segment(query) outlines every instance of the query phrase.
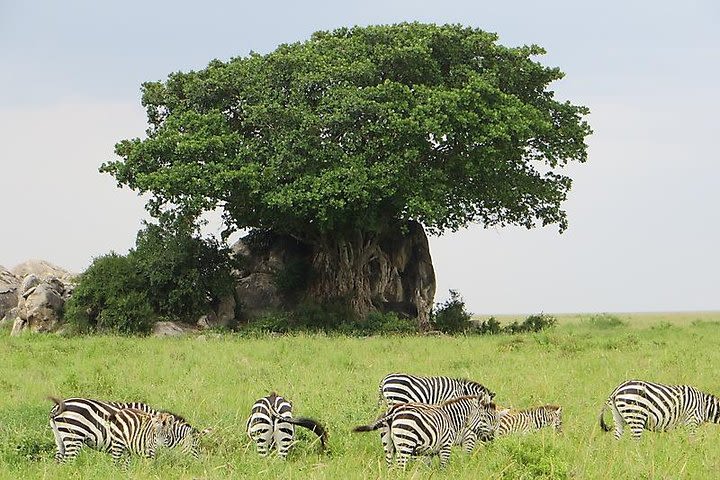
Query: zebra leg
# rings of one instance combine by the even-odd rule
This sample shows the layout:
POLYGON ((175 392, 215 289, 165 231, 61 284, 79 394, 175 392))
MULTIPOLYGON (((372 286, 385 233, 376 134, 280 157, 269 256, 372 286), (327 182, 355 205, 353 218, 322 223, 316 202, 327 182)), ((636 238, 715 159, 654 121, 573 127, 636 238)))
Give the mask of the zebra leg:
POLYGON ((405 470, 407 463, 411 456, 412 452, 408 450, 400 448, 396 450, 396 461, 397 465, 400 469, 405 470))
POLYGON ((614 402, 612 402, 611 406, 611 410, 613 418, 615 429, 614 436, 616 440, 619 440, 623 434, 625 421, 614 402))
POLYGON ((440 449, 439 453, 440 461, 440 467, 444 469, 447 465, 449 461, 451 452, 451 443, 448 443, 443 445, 440 449))
POLYGON ((690 441, 694 439, 696 435, 696 431, 698 427, 701 422, 695 417, 693 416, 688 419, 687 423, 686 423, 689 431, 689 435, 690 441))
POLYGON ((385 454, 386 463, 389 469, 392 465, 393 458, 395 454, 395 447, 391 437, 389 429, 387 427, 383 427, 380 434, 381 441, 385 454))
POLYGON ((277 446, 278 451, 278 455, 281 459, 285 459, 292 445, 294 437, 294 430, 292 424, 285 422, 277 422, 273 436, 274 442, 277 446))
POLYGON ((251 438, 255 441, 256 445, 256 450, 258 454, 262 457, 267 456, 272 442, 272 432, 269 427, 252 431, 251 438))
POLYGON ((630 430, 632 438, 636 440, 640 440, 644 429, 647 422, 647 413, 636 412, 636 414, 628 418, 626 422, 630 430))
POLYGON ((462 446, 465 453, 471 454, 475 447, 477 439, 477 435, 472 431, 467 431, 461 443, 462 446))

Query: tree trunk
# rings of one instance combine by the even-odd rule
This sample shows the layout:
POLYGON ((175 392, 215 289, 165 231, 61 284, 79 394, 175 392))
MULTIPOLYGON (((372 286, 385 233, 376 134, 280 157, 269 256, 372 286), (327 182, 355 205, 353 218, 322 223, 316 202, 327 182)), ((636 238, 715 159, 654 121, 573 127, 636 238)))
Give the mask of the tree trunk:
POLYGON ((356 231, 351 236, 343 238, 327 237, 313 246, 312 264, 315 276, 307 292, 309 297, 321 303, 336 301, 346 304, 361 318, 374 311, 388 312, 392 311, 416 318, 421 329, 429 329, 430 313, 435 291, 435 278, 427 238, 421 225, 413 221, 404 228, 398 228, 381 234, 356 231))

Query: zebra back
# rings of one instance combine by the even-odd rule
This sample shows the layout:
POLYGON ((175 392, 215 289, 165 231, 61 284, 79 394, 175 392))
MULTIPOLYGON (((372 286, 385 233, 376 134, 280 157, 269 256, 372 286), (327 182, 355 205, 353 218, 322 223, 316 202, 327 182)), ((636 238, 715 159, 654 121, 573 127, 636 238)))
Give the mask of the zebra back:
POLYGON ((629 380, 618 385, 609 396, 600 414, 600 425, 606 432, 611 428, 604 423, 603 413, 608 407, 612 410, 615 423, 615 438, 619 439, 623 435, 624 423, 628 425, 634 438, 639 439, 644 429, 654 431, 666 431, 678 425, 688 425, 692 437, 697 426, 706 422, 720 423, 720 400, 715 396, 701 391, 689 385, 669 385, 639 380, 629 380))
POLYGON ((398 403, 406 403, 410 402, 430 404, 439 404, 448 400, 464 396, 479 396, 486 402, 491 402, 496 394, 477 382, 471 380, 441 376, 424 377, 401 373, 393 373, 384 377, 379 386, 380 402, 384 399, 389 407, 398 403))
POLYGON ((507 409, 499 411, 499 420, 495 435, 505 435, 513 433, 528 433, 546 427, 553 427, 555 431, 560 432, 562 428, 562 407, 555 405, 546 405, 520 410, 513 410, 507 409))

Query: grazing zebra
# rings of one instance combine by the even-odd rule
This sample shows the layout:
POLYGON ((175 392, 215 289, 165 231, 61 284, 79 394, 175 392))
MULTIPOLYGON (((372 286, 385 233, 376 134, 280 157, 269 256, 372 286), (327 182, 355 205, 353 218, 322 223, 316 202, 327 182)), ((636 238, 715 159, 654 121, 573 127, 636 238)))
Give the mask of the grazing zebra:
POLYGON ((545 405, 543 406, 520 410, 503 409, 499 411, 499 420, 498 425, 495 431, 495 436, 505 435, 513 433, 528 433, 549 426, 553 427, 556 432, 562 432, 562 407, 554 405, 545 405))
POLYGON ((323 450, 327 439, 327 434, 323 426, 313 419, 292 416, 292 403, 273 392, 266 396, 256 401, 252 408, 250 416, 247 421, 246 430, 248 435, 256 444, 256 448, 259 455, 266 456, 273 447, 277 447, 278 457, 285 459, 294 439, 294 425, 302 426, 311 430, 318 435, 323 450))
POLYGON ((688 425, 692 437, 698 425, 707 422, 720 423, 720 399, 713 395, 702 392, 688 385, 666 385, 637 380, 631 380, 620 384, 610 395, 600 413, 600 426, 605 431, 610 431, 610 427, 606 425, 603 416, 606 409, 611 409, 615 425, 615 438, 620 440, 625 423, 629 426, 632 438, 640 440, 643 429, 651 431, 666 431, 677 425, 688 425))
MULTIPOLYGON (((49 397, 55 404, 50 412, 50 424, 54 434, 57 448, 55 459, 61 463, 76 457, 84 444, 101 451, 109 452, 112 436, 108 422, 109 417, 122 409, 131 409, 151 414, 161 413, 143 402, 110 402, 81 398, 69 398, 64 400, 49 397)), ((210 430, 199 432, 188 424, 183 418, 177 415, 171 414, 173 420, 172 427, 164 439, 164 447, 174 447, 180 444, 183 451, 197 457, 198 453, 198 437, 210 430)))
POLYGON ((385 401, 388 407, 400 403, 412 402, 430 404, 438 404, 454 398, 465 396, 479 396, 486 402, 491 402, 496 394, 479 383, 471 380, 446 377, 442 376, 430 377, 417 376, 401 373, 394 373, 386 376, 381 382, 379 388, 379 404, 385 401))
POLYGON ((149 458, 154 458, 157 446, 165 444, 166 437, 174 422, 172 414, 162 412, 154 413, 148 413, 134 409, 120 409, 110 414, 108 421, 110 433, 110 446, 109 451, 114 461, 118 463, 125 457, 124 467, 127 468, 129 464, 129 454, 134 453, 149 458))
POLYGON ((476 439, 487 440, 491 439, 498 420, 495 404, 484 402, 484 397, 474 396, 464 396, 450 400, 438 405, 432 405, 417 403, 402 403, 391 406, 386 413, 370 425, 357 426, 353 432, 363 432, 382 429, 381 438, 388 467, 392 465, 394 456, 399 467, 404 469, 410 457, 420 455, 431 456, 439 455, 441 467, 445 467, 449 460, 452 444, 462 443, 466 451, 470 452, 474 447, 476 439))

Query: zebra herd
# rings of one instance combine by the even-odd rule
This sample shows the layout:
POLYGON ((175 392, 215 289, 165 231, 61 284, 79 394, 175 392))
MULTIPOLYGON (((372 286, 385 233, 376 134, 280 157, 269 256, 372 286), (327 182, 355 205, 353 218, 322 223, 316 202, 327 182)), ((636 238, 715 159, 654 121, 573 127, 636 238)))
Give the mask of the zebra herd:
MULTIPOLYGON (((472 452, 478 440, 486 443, 498 436, 535 431, 550 426, 557 432, 562 432, 562 407, 555 405, 546 405, 523 410, 502 409, 494 401, 495 393, 476 381, 446 377, 424 377, 394 372, 380 382, 380 402, 385 404, 387 410, 370 424, 354 427, 353 432, 379 431, 387 464, 404 468, 410 458, 420 456, 439 456, 441 467, 448 463, 452 446, 460 445, 466 453, 472 452)), ((199 439, 211 430, 196 430, 181 416, 137 402, 110 402, 80 398, 60 399, 49 397, 55 404, 50 411, 50 421, 57 448, 55 459, 60 463, 75 458, 84 445, 108 453, 127 468, 130 453, 153 458, 158 447, 180 447, 184 453, 197 458, 199 439)), ((667 385, 637 380, 621 383, 610 395, 600 413, 600 427, 607 432, 611 429, 604 421, 604 412, 610 408, 614 420, 616 440, 621 438, 625 424, 629 427, 633 438, 640 439, 643 430, 664 431, 679 425, 689 426, 691 436, 700 424, 707 422, 720 423, 720 398, 686 385, 667 385)), ((274 392, 254 403, 246 424, 247 435, 255 442, 257 453, 264 457, 276 448, 279 458, 285 458, 294 441, 294 426, 306 427, 318 436, 322 449, 327 445, 327 431, 318 421, 293 415, 291 402, 274 392)))

